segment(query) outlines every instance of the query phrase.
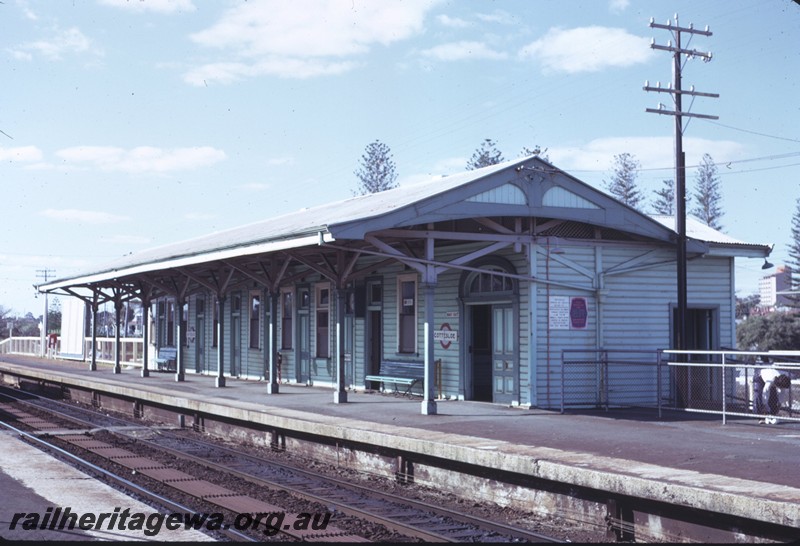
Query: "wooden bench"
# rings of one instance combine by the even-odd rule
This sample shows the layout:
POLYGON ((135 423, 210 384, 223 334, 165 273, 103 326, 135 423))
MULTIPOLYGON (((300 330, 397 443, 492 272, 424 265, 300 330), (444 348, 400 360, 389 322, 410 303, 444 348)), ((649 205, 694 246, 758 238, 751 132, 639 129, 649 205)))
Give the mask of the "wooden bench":
POLYGON ((365 382, 379 382, 381 385, 380 390, 385 393, 387 384, 394 384, 394 394, 399 392, 399 386, 406 386, 405 391, 401 394, 411 396, 413 387, 418 384, 424 385, 424 362, 402 361, 382 361, 379 374, 365 376, 365 382))
POLYGON ((158 349, 158 352, 155 360, 156 368, 159 371, 173 372, 177 371, 177 347, 166 346, 158 349))

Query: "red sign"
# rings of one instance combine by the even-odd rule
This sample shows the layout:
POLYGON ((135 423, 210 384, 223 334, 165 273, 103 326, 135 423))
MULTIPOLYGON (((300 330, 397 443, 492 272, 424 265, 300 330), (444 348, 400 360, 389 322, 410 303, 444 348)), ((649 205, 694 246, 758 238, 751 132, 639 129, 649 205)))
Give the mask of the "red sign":
POLYGON ((458 331, 452 331, 449 323, 443 323, 439 331, 434 331, 434 339, 439 341, 443 349, 448 349, 452 343, 458 341, 458 331))
POLYGON ((574 297, 570 299, 570 310, 569 314, 570 318, 570 324, 572 329, 586 329, 588 317, 588 308, 586 298, 580 297, 574 297))

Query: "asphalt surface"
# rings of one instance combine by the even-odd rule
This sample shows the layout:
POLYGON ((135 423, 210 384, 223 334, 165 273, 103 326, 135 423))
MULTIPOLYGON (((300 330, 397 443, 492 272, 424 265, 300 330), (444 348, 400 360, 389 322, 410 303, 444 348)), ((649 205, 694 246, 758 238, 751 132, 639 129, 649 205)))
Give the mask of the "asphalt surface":
POLYGON ((278 395, 267 394, 265 382, 227 378, 225 388, 215 388, 214 377, 187 373, 185 382, 176 382, 174 373, 151 372, 151 377, 142 378, 138 368, 124 368, 121 374, 113 374, 109 366, 100 365, 98 371, 90 372, 87 363, 41 359, 3 354, 0 358, 0 372, 4 361, 34 369, 51 371, 102 383, 140 389, 169 389, 178 397, 183 393, 235 407, 239 403, 262 405, 268 414, 271 408, 293 410, 309 421, 337 419, 361 421, 367 428, 371 422, 413 429, 445 442, 450 438, 473 437, 518 445, 618 459, 622 471, 627 461, 695 472, 800 488, 800 452, 800 423, 783 421, 775 425, 765 425, 752 418, 729 419, 724 426, 720 416, 665 411, 661 420, 653 410, 618 409, 607 411, 569 411, 565 414, 535 409, 515 408, 487 403, 466 401, 438 401, 438 415, 421 415, 421 399, 377 393, 348 392, 348 403, 334 404, 331 387, 310 387, 282 384, 278 395))

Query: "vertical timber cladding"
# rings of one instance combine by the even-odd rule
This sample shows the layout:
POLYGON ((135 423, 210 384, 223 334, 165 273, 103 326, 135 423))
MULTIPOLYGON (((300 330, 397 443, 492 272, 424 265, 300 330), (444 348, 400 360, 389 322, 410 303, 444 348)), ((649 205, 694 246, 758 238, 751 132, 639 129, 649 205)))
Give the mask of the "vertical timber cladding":
MULTIPOLYGON (((625 273, 615 273, 614 267, 646 252, 646 248, 615 248, 604 249, 605 286, 609 290, 604 309, 604 319, 605 345, 612 347, 632 346, 636 348, 653 350, 671 345, 670 307, 676 304, 675 270, 674 253, 671 249, 664 249, 652 254, 643 265, 650 263, 657 265, 625 273), (630 316, 637 316, 637 331, 632 336, 630 316)), ((688 307, 714 309, 719 315, 719 344, 726 346, 735 346, 735 333, 732 325, 734 309, 731 301, 732 287, 732 259, 727 257, 703 257, 694 260, 690 259, 688 266, 688 307)))
POLYGON ((265 298, 263 290, 256 288, 242 291, 242 297, 240 317, 242 366, 240 376, 255 379, 265 379, 265 349, 268 345, 269 340, 264 337, 264 326, 269 317, 265 310, 268 309, 269 302, 265 298))
POLYGON ((206 356, 206 372, 210 375, 216 375, 218 371, 217 338, 218 336, 217 329, 219 309, 218 300, 215 294, 209 293, 206 305, 207 310, 206 315, 206 343, 207 347, 206 356))
POLYGON ((189 374, 196 371, 197 353, 196 349, 198 334, 196 326, 197 306, 197 295, 188 295, 185 300, 185 311, 182 312, 184 322, 183 327, 184 337, 183 358, 184 372, 189 374))
MULTIPOLYGON (((582 294, 587 298, 588 312, 587 331, 578 332, 548 314, 548 305, 563 305, 565 297, 579 295, 567 288, 537 284, 538 309, 537 325, 547 325, 538 336, 538 406, 543 407, 558 407, 560 399, 561 350, 594 348, 652 351, 672 346, 671 310, 677 302, 675 282, 675 249, 634 243, 618 244, 598 243, 600 271, 603 291, 600 303, 594 294, 582 294)), ((735 346, 735 334, 733 325, 732 274, 733 260, 728 257, 704 257, 688 261, 689 309, 708 309, 715 320, 715 345, 735 346)), ((613 403, 625 404, 652 403, 652 395, 646 392, 646 388, 655 389, 655 370, 646 366, 628 368, 624 382, 628 387, 615 390, 613 403)), ((597 397, 597 384, 593 383, 590 365, 581 376, 580 366, 573 366, 567 372, 567 404, 592 404, 597 397)), ((589 269, 594 269, 587 247, 563 246, 564 251, 549 262, 549 275, 552 280, 575 282, 580 280, 559 258, 574 261, 589 269)), ((546 256, 540 254, 537 264, 539 277, 547 278, 546 256)))
MULTIPOLYGON (((365 302, 363 312, 360 308, 361 304, 354 301, 354 305, 353 344, 351 357, 353 360, 353 386, 364 386, 363 378, 368 374, 366 371, 366 344, 367 340, 366 335, 366 304, 365 302)), ((363 283, 354 288, 355 292, 365 291, 366 287, 363 283)), ((354 298, 360 301, 361 295, 354 295, 354 298)))
POLYGON ((435 296, 434 319, 434 359, 441 362, 437 375, 436 395, 445 398, 458 398, 463 394, 460 390, 460 377, 464 372, 460 357, 460 346, 469 342, 464 330, 463 307, 459 302, 458 285, 459 271, 449 271, 440 275, 435 296))
MULTIPOLYGON (((495 278, 504 290, 471 294, 465 284, 471 284, 480 273, 451 268, 440 274, 437 285, 434 315, 434 360, 441 360, 441 371, 436 393, 444 398, 479 399, 514 405, 528 403, 529 382, 528 331, 529 326, 527 289, 524 282, 499 276, 495 278), (507 320, 506 340, 498 342, 492 339, 494 334, 502 331, 502 327, 492 328, 497 313, 507 320), (482 357, 477 355, 478 349, 472 345, 479 339, 484 341, 489 354, 482 357), (493 371, 496 361, 503 362, 508 361, 508 368, 497 373, 493 371), (495 382, 505 383, 502 392, 494 392, 495 382), (483 337, 475 338, 477 328, 484 328, 483 337), (502 343, 504 347, 494 347, 495 343, 502 343), (482 364, 482 358, 489 360, 482 364)), ((526 249, 514 253, 512 246, 466 265, 488 271, 504 271, 516 275, 525 275, 528 271, 526 249)), ((470 244, 448 247, 437 251, 436 261, 448 261, 479 249, 481 245, 470 244)), ((423 316, 418 327, 423 328, 423 316)))
MULTIPOLYGON (((536 307, 531 314, 535 318, 536 342, 536 406, 546 408, 559 408, 561 403, 562 350, 571 349, 594 351, 597 347, 598 330, 601 326, 598 317, 597 295, 595 286, 597 254, 595 241, 577 241, 567 244, 560 238, 558 244, 548 244, 547 237, 536 244, 536 276, 544 282, 529 285, 535 292, 536 307)), ((578 403, 595 403, 598 395, 594 365, 588 364, 579 369, 573 367, 565 371, 565 381, 569 386, 566 396, 578 403)))

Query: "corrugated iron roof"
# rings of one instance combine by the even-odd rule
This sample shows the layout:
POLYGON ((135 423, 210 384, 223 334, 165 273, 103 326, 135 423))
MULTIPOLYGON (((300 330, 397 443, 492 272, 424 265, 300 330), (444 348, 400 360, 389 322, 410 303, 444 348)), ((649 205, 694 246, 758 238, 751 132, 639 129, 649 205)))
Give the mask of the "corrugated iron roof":
MULTIPOLYGON (((532 159, 523 158, 448 176, 437 176, 423 182, 407 185, 382 192, 360 196, 300 210, 242 226, 212 233, 199 237, 125 255, 83 275, 53 281, 41 286, 45 288, 67 286, 70 280, 80 279, 84 282, 91 282, 110 273, 121 272, 128 274, 156 270, 162 267, 176 267, 200 262, 312 245, 325 235, 331 240, 330 230, 333 226, 375 218, 519 165, 532 159)), ((687 222, 687 235, 694 239, 722 245, 738 245, 742 248, 768 247, 768 245, 756 245, 736 240, 703 224, 697 219, 689 218, 687 222)), ((673 231, 673 219, 669 216, 652 216, 655 221, 673 231)))
MULTIPOLYGON (((768 244, 750 243, 736 239, 709 226, 693 215, 687 215, 686 224, 686 235, 690 238, 710 243, 722 245, 737 245, 749 247, 759 246, 768 247, 772 246, 768 244)), ((675 231, 675 217, 666 215, 651 215, 652 218, 671 230, 675 231)))
MULTIPOLYGON (((210 253, 227 255, 226 251, 234 250, 242 255, 268 251, 264 244, 284 242, 280 247, 289 248, 313 244, 311 237, 328 231, 329 226, 376 217, 490 175, 525 161, 525 158, 447 176, 435 176, 428 180, 372 194, 363 195, 300 210, 242 226, 211 233, 203 236, 131 253, 106 263, 98 269, 88 272, 84 276, 94 276, 106 273, 142 267, 147 264, 157 265, 169 261, 205 256, 210 253)), ((55 286, 68 279, 58 279, 42 286, 55 286)))

